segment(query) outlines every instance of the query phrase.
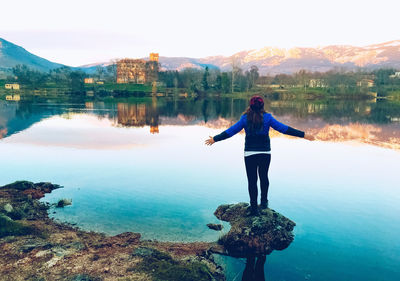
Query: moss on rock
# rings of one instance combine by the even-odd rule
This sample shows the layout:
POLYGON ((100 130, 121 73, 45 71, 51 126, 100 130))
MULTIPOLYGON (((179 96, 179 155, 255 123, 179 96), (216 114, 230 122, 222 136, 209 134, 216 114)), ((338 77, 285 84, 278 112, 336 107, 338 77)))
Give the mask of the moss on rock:
POLYGON ((154 249, 148 248, 138 248, 133 254, 142 257, 142 261, 136 266, 130 269, 132 271, 137 271, 146 272, 153 277, 155 281, 176 281, 174 280, 187 281, 196 280, 200 281, 213 280, 212 276, 206 265, 200 262, 193 262, 187 263, 183 261, 179 261, 174 259, 169 255, 154 249))
POLYGON ((3 237, 12 235, 14 236, 27 235, 35 233, 35 229, 31 227, 23 225, 22 223, 13 221, 10 217, 6 216, 7 215, 0 214, 0 238, 3 237))

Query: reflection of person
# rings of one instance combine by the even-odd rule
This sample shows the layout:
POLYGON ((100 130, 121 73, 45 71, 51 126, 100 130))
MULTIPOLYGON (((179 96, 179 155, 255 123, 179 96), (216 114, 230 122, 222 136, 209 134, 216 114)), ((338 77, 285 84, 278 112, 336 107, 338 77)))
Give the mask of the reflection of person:
POLYGON ((269 188, 268 171, 271 159, 270 148, 269 128, 271 127, 284 134, 300 137, 310 140, 314 140, 314 136, 295 129, 279 122, 269 113, 265 113, 263 99, 259 96, 255 96, 250 99, 250 104, 248 108, 237 123, 223 132, 206 140, 205 144, 210 145, 233 136, 244 128, 246 133, 244 154, 245 158, 245 164, 248 181, 248 189, 250 197, 251 215, 258 215, 257 204, 257 198, 258 194, 257 181, 258 175, 260 179, 261 199, 261 208, 268 208, 268 186, 269 188))
POLYGON ((242 276, 242 281, 265 281, 264 266, 266 260, 266 256, 265 255, 261 255, 257 257, 257 262, 256 260, 256 256, 251 256, 247 257, 246 261, 246 265, 242 276))

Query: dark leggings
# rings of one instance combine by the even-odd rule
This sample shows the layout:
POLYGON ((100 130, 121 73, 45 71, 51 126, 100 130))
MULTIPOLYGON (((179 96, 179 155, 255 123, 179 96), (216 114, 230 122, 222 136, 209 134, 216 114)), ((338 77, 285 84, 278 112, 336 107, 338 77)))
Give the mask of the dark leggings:
POLYGON ((250 203, 253 207, 257 206, 257 198, 258 194, 257 181, 259 175, 260 180, 261 198, 261 203, 266 203, 268 199, 268 186, 269 188, 268 172, 271 159, 271 154, 256 154, 249 156, 245 157, 245 162, 246 170, 248 181, 248 189, 250 197, 250 203), (257 172, 259 173, 257 177, 257 172))

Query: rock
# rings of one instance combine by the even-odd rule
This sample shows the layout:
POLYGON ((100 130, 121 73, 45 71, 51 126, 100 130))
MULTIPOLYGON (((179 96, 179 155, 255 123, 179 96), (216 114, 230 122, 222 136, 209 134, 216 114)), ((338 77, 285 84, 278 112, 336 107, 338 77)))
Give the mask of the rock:
POLYGON ((91 276, 86 274, 79 274, 68 278, 65 280, 72 281, 101 281, 102 279, 103 278, 91 276))
POLYGON ((20 191, 30 199, 39 199, 43 197, 45 193, 50 193, 52 190, 63 187, 61 186, 56 184, 41 182, 36 184, 32 182, 28 181, 16 181, 16 182, 2 186, 0 186, 0 189, 7 189, 20 191))
POLYGON ((33 182, 25 181, 16 181, 16 182, 6 185, 5 185, 0 188, 10 189, 14 189, 22 191, 25 190, 29 189, 33 189, 35 188, 35 184, 33 182))
POLYGON ((8 204, 4 205, 4 210, 8 213, 12 212, 13 210, 13 208, 11 204, 10 203, 6 203, 8 204))
POLYGON ((73 204, 72 203, 72 199, 62 199, 60 200, 59 200, 56 206, 56 207, 61 208, 65 206, 73 204))
POLYGON ((223 225, 219 224, 216 224, 211 223, 207 224, 207 226, 208 228, 213 230, 220 231, 223 229, 223 225))
POLYGON ((24 253, 28 253, 37 248, 44 249, 46 250, 52 247, 52 244, 49 243, 44 240, 40 239, 30 239, 25 241, 27 242, 25 243, 20 247, 20 251, 21 251, 24 253))
POLYGON ((218 219, 229 222, 231 226, 230 231, 219 239, 218 243, 222 246, 222 253, 220 248, 219 253, 237 257, 245 257, 249 255, 264 255, 269 254, 274 250, 282 250, 287 248, 294 239, 293 231, 295 223, 289 219, 271 209, 260 210, 260 216, 249 216, 249 205, 245 203, 222 205, 218 207, 214 214, 218 219))

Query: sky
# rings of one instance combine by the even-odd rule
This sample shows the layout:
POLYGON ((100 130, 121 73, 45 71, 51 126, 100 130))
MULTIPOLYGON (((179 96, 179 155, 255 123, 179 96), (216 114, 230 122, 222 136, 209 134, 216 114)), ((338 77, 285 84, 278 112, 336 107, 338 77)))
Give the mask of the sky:
POLYGON ((107 61, 111 59, 128 57, 132 58, 145 57, 151 52, 158 52, 160 56, 201 57, 221 55, 229 56, 239 51, 257 49, 268 46, 284 48, 299 47, 313 47, 331 45, 347 45, 362 46, 400 39, 398 11, 400 7, 400 0, 278 0, 247 0, 243 1, 229 0, 115 0, 109 1, 93 0, 7 0, 2 5, 2 12, 0 18, 0 37, 23 47, 33 53, 52 61, 74 66, 107 61))

